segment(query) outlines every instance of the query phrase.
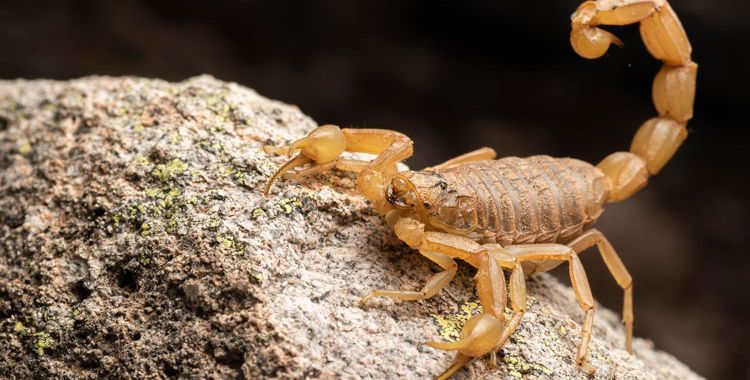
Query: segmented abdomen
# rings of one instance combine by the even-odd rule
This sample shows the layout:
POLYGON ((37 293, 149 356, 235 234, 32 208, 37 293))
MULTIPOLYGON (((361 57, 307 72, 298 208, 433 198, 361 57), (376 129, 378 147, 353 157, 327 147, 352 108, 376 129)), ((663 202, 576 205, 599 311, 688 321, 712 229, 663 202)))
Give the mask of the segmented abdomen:
POLYGON ((602 212, 607 190, 606 179, 598 169, 583 161, 567 158, 555 158, 541 155, 526 158, 510 157, 497 160, 472 162, 443 170, 441 174, 450 185, 460 186, 476 199, 477 227, 474 232, 479 234, 479 240, 498 242, 503 245, 529 243, 567 242, 595 222, 602 212))

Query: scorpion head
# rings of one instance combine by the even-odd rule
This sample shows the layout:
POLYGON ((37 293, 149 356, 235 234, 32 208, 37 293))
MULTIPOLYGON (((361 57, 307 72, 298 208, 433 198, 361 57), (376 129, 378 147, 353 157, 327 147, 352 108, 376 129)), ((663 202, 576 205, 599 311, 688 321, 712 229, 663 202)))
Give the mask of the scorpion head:
POLYGON ((470 232, 476 228, 476 215, 473 197, 450 185, 439 173, 427 170, 421 171, 407 171, 400 173, 392 179, 386 191, 386 199, 394 208, 402 210, 410 210, 424 222, 449 232, 462 233, 470 232))
POLYGON ((405 210, 415 209, 417 204, 419 203, 419 198, 413 183, 403 176, 400 175, 393 178, 386 190, 386 200, 393 206, 398 209, 405 210))

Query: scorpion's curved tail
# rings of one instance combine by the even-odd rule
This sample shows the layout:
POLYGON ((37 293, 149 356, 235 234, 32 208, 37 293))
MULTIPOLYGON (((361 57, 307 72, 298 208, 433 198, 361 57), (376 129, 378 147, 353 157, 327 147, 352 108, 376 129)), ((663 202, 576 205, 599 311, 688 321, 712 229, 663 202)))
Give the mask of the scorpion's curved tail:
POLYGON ((608 202, 615 202, 627 199, 646 185, 649 176, 658 173, 676 151, 687 136, 686 124, 692 118, 696 83, 697 65, 691 58, 692 49, 685 32, 678 18, 666 0, 599 0, 584 2, 572 16, 571 44, 576 52, 583 57, 591 59, 601 57, 612 43, 622 47, 622 42, 612 34, 596 26, 603 25, 626 25, 640 22, 641 35, 649 52, 664 63, 653 83, 653 100, 659 116, 646 121, 640 128, 633 139, 629 152, 617 152, 610 155, 597 165, 612 182, 608 202))

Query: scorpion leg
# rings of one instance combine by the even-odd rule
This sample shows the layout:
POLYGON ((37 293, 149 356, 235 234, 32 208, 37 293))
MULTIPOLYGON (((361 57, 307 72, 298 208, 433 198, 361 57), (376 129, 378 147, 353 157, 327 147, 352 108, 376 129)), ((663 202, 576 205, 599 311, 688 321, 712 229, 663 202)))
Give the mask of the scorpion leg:
POLYGON ((427 342, 429 346, 440 349, 459 351, 452 365, 437 378, 445 380, 469 362, 471 358, 490 352, 494 364, 496 351, 503 347, 506 342, 518 327, 526 310, 526 298, 525 279, 523 269, 519 261, 514 257, 504 252, 500 246, 495 244, 488 244, 483 246, 487 250, 486 254, 482 254, 479 269, 476 276, 477 290, 483 309, 483 313, 473 317, 467 322, 462 330, 460 339, 455 342, 427 342), (513 314, 509 321, 505 322, 504 310, 506 305, 505 284, 502 268, 512 269, 509 285, 511 306, 513 310, 513 314), (486 328, 483 324, 493 325, 494 321, 505 323, 504 327, 500 326, 501 330, 486 328), (493 343, 491 347, 487 345, 493 343))
POLYGON ((483 246, 489 250, 479 255, 479 266, 475 278, 477 291, 483 310, 481 314, 474 316, 467 321, 461 331, 459 340, 452 342, 427 342, 426 345, 438 349, 458 351, 453 363, 436 379, 447 379, 463 367, 474 357, 481 356, 489 352, 493 353, 492 358, 494 364, 494 351, 498 346, 502 345, 512 331, 508 332, 508 326, 504 327, 505 317, 503 313, 507 303, 505 281, 502 264, 492 253, 494 247, 483 246))
MULTIPOLYGON (((502 266, 510 266, 509 262, 516 261, 513 257, 501 254, 500 246, 493 244, 483 246, 472 240, 463 237, 440 232, 424 231, 424 224, 410 217, 401 217, 392 224, 396 235, 411 247, 423 253, 427 252, 431 253, 431 260, 440 256, 441 260, 450 259, 452 266, 454 258, 462 259, 478 269, 476 277, 477 289, 484 312, 469 319, 462 330, 460 340, 455 342, 428 342, 430 346, 441 349, 459 351, 454 363, 438 378, 444 379, 456 372, 473 358, 491 352, 504 338, 504 311, 506 303, 505 280, 502 266), (434 252, 441 255, 435 257, 434 252)), ((431 287, 429 295, 423 290, 419 295, 414 292, 380 292, 376 294, 402 299, 424 299, 438 291, 438 286, 430 286, 432 279, 448 271, 447 270, 432 277, 425 288, 431 287)), ((520 295, 526 293, 518 290, 518 286, 511 284, 513 291, 513 303, 514 307, 525 302, 520 302, 520 295)), ((447 281, 434 281, 440 288, 447 284, 447 281)), ((455 270, 453 266, 451 272, 442 278, 453 277, 455 270)), ((517 273, 513 278, 518 279, 517 273)), ((515 267, 520 270, 520 266, 515 267)))
POLYGON ((505 247, 505 251, 515 257, 520 262, 528 261, 551 260, 567 261, 569 264, 569 273, 571 281, 578 303, 585 313, 581 333, 581 339, 576 357, 576 362, 585 371, 591 374, 597 370, 585 361, 587 351, 593 325, 593 319, 595 311, 595 303, 590 288, 585 271, 579 258, 575 251, 569 246, 558 244, 530 244, 528 245, 511 245, 505 247))
POLYGON ((581 252, 595 245, 597 246, 600 254, 614 279, 624 291, 623 302, 623 322, 626 327, 626 348, 629 353, 633 352, 632 344, 634 315, 633 314, 633 293, 632 278, 619 256, 604 235, 596 229, 592 229, 585 232, 580 236, 568 244, 575 252, 581 252))
POLYGON ((496 157, 496 153, 492 148, 484 147, 479 149, 469 152, 457 157, 453 158, 438 165, 428 168, 429 169, 444 169, 461 164, 468 162, 478 161, 485 160, 491 160, 496 157))
POLYGON ((526 303, 527 299, 525 277, 523 269, 520 263, 514 258, 510 256, 512 260, 505 259, 512 268, 509 284, 509 290, 511 305, 513 311, 513 315, 506 325, 505 329, 495 349, 501 349, 520 324, 522 318, 526 311, 526 303))
POLYGON ((360 300, 360 304, 364 306, 372 297, 387 297, 405 301, 422 300, 427 299, 435 295, 453 279, 456 273, 457 265, 453 259, 446 255, 440 253, 420 250, 421 254, 439 265, 444 270, 429 277, 425 285, 421 291, 405 291, 383 290, 374 290, 360 300))
POLYGON ((417 250, 423 255, 441 266, 445 270, 430 277, 421 292, 411 291, 375 290, 371 292, 361 300, 359 304, 364 304, 372 298, 381 296, 405 300, 420 300, 430 298, 450 282, 456 273, 457 265, 453 258, 459 258, 469 261, 478 265, 477 257, 483 250, 482 246, 469 239, 440 232, 424 231, 424 224, 408 217, 401 217, 394 222, 393 229, 397 236, 411 247, 417 250))

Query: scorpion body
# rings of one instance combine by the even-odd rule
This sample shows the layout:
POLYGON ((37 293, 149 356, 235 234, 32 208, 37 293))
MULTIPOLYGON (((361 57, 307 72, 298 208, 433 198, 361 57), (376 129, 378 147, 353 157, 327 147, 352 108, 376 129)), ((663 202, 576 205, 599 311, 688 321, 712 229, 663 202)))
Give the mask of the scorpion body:
POLYGON ((430 347, 457 351, 456 360, 438 378, 448 378, 474 358, 500 349, 517 328, 526 310, 525 276, 567 263, 572 286, 584 315, 575 363, 589 374, 596 370, 585 360, 592 331, 595 303, 578 254, 595 246, 612 276, 623 291, 623 316, 626 349, 632 353, 633 317, 633 280, 619 256, 604 235, 592 227, 603 211, 604 203, 623 201, 638 192, 668 162, 687 136, 686 124, 692 118, 697 66, 691 59, 691 47, 681 23, 666 0, 600 0, 584 2, 572 16, 571 45, 578 54, 586 58, 598 58, 606 52, 611 44, 622 46, 622 41, 598 26, 640 23, 641 35, 649 52, 664 63, 653 83, 653 100, 658 116, 643 123, 633 139, 629 151, 612 153, 595 166, 575 159, 544 156, 496 158, 495 150, 482 148, 428 169, 399 171, 398 164, 412 155, 412 140, 399 132, 376 129, 341 129, 332 125, 324 125, 286 147, 264 147, 268 153, 299 153, 278 169, 263 191, 266 195, 277 178, 296 167, 308 165, 291 177, 303 177, 336 168, 357 173, 357 188, 393 229, 398 238, 441 267, 441 271, 430 277, 421 291, 374 290, 361 300, 362 305, 374 297, 387 297, 403 300, 430 299, 455 277, 458 258, 477 268, 475 282, 483 312, 467 320, 457 342, 428 342, 430 347), (372 162, 341 157, 342 152, 360 152, 378 155, 372 162), (509 298, 513 314, 509 319, 503 314, 509 298), (504 269, 510 272, 507 284, 504 269))
MULTIPOLYGON (((583 161, 567 158, 555 158, 541 155, 526 158, 508 157, 497 160, 471 162, 440 170, 409 171, 399 174, 417 186, 436 187, 442 190, 434 201, 426 200, 417 208, 421 221, 443 231, 463 236, 482 243, 497 243, 502 245, 540 243, 566 243, 594 224, 603 211, 609 184, 605 175, 597 168, 583 161), (454 217, 445 210, 457 202, 466 209, 465 217, 454 217)), ((430 194, 429 189, 419 189, 419 194, 430 194)))

